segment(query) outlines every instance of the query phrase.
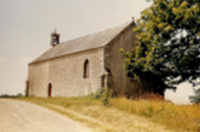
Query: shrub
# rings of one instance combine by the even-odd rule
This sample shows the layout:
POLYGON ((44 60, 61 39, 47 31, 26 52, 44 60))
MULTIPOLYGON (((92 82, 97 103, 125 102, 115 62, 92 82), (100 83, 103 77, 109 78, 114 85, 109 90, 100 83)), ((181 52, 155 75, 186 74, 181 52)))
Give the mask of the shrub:
POLYGON ((104 105, 108 105, 109 103, 109 99, 112 95, 112 90, 110 89, 103 88, 99 88, 93 96, 94 98, 99 99, 103 102, 104 105))
POLYGON ((100 88, 95 92, 97 93, 92 94, 93 97, 97 99, 100 99, 105 91, 105 88, 100 88))

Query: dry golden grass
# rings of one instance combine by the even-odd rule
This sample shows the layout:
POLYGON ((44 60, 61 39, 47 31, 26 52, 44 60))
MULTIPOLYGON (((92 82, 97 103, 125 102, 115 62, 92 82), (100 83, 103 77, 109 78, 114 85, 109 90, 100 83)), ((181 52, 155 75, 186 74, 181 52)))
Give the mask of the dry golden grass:
POLYGON ((167 126, 167 128, 172 129, 178 131, 184 131, 199 132, 200 130, 200 105, 185 105, 181 106, 179 105, 175 105, 169 102, 157 100, 129 100, 125 98, 113 98, 115 99, 110 99, 110 107, 116 108, 127 112, 145 117, 147 117, 149 120, 162 125, 167 126))
POLYGON ((57 111, 70 117, 78 121, 83 122, 92 127, 96 130, 100 132, 152 132, 156 131, 163 132, 167 131, 186 132, 200 132, 200 106, 198 105, 177 106, 169 102, 156 100, 129 100, 125 98, 109 98, 109 106, 104 106, 101 101, 90 97, 66 98, 27 98, 21 98, 30 102, 36 103, 57 111))
POLYGON ((103 125, 104 128, 106 126, 107 130, 115 132, 152 132, 156 131, 165 132, 169 132, 169 130, 167 130, 163 127, 149 121, 144 118, 128 113, 121 111, 120 110, 107 107, 94 106, 82 107, 80 110, 80 107, 76 106, 72 106, 74 107, 68 108, 70 109, 77 112, 81 114, 97 120, 102 122, 107 125, 103 125))

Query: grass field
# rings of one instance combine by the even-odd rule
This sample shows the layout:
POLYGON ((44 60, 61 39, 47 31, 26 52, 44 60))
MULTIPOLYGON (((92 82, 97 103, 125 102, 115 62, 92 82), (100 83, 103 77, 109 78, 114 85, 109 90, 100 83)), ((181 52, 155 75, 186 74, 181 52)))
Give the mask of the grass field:
POLYGON ((125 98, 109 98, 108 105, 104 106, 101 100, 97 99, 87 96, 88 97, 65 98, 35 98, 31 97, 25 98, 20 98, 23 100, 38 104, 49 108, 50 109, 54 110, 66 115, 75 120, 82 122, 91 127, 92 127, 98 131, 103 132, 148 132, 152 132, 156 131, 163 132, 171 131, 178 132, 200 132, 200 105, 185 105, 183 106, 175 105, 169 102, 158 100, 129 100, 125 98))

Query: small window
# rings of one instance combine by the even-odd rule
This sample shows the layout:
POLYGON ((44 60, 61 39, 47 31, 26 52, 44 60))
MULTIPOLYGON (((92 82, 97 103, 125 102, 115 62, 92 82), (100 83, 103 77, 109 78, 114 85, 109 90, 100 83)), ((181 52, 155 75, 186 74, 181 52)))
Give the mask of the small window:
POLYGON ((84 78, 89 78, 89 61, 87 59, 84 63, 84 78))

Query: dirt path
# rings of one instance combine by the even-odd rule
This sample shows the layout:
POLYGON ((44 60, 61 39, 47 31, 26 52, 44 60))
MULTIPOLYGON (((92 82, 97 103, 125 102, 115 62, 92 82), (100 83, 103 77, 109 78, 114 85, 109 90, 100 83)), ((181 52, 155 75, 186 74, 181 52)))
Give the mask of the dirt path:
POLYGON ((59 114, 42 107, 26 102, 8 99, 0 99, 0 132, 89 132, 93 131, 88 128, 82 126, 81 124, 59 114))

